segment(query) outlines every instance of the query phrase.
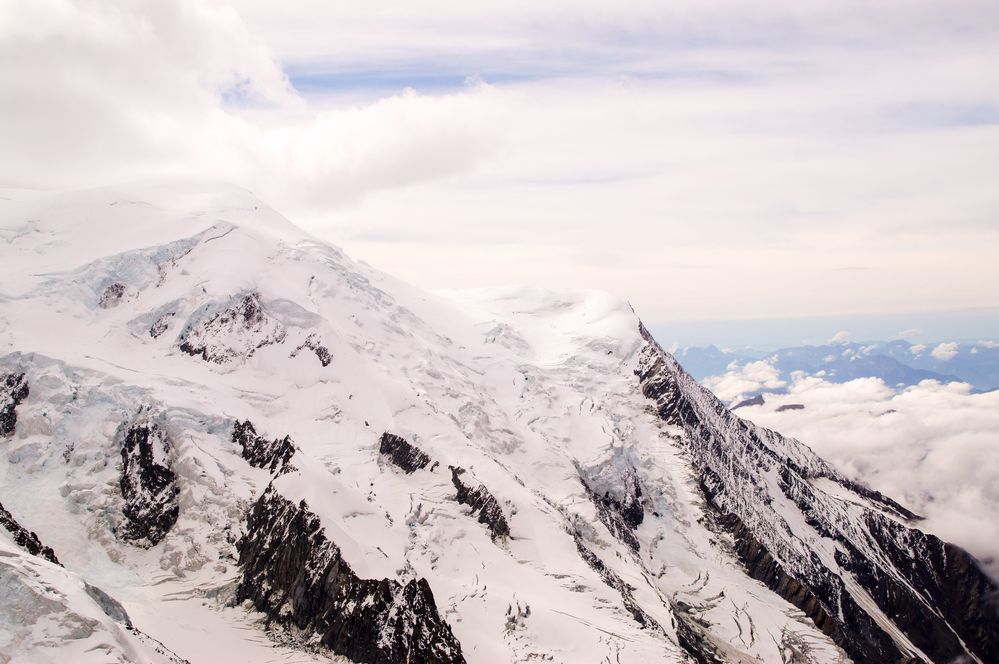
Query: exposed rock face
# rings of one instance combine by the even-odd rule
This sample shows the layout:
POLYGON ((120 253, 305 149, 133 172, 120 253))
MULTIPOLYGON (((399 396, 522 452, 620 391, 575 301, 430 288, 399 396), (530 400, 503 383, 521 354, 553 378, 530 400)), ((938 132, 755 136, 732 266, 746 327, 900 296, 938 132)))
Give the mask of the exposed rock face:
POLYGON ((84 590, 100 607, 108 617, 124 625, 129 629, 133 629, 133 625, 129 616, 123 606, 116 600, 101 589, 84 581, 84 590))
POLYGON ((619 513, 626 524, 633 529, 637 528, 644 521, 644 509, 641 486, 636 474, 630 474, 627 479, 624 486, 624 493, 622 498, 618 499, 606 494, 602 499, 619 513))
MULTIPOLYGON (((745 407, 749 407, 763 405, 765 402, 763 395, 756 395, 756 396, 749 398, 743 400, 731 407, 732 411, 745 407)), ((778 410, 785 407, 781 406, 778 410)))
POLYGON ((627 545, 633 551, 639 551, 640 544, 631 527, 626 522, 619 512, 608 499, 606 495, 602 497, 597 495, 586 486, 587 493, 597 510, 597 516, 614 537, 627 545))
POLYGON ((332 355, 328 348, 322 344, 316 334, 310 334, 301 345, 296 348, 291 354, 292 357, 297 356, 300 351, 304 349, 308 349, 312 351, 319 360, 322 366, 326 367, 330 365, 332 361, 332 355))
POLYGON ((665 633, 662 627, 654 618, 644 611, 633 595, 634 588, 628 584, 618 575, 607 567, 600 558, 587 547, 579 533, 574 533, 574 538, 577 550, 580 556, 589 567, 599 574, 604 583, 618 592, 626 609, 643 628, 655 630, 661 633, 665 633))
POLYGON ((696 664, 726 664, 724 659, 720 658, 715 650, 698 631, 691 620, 684 615, 682 611, 675 608, 674 612, 677 618, 676 625, 676 632, 678 643, 696 664))
POLYGON ((169 327, 171 319, 175 316, 175 312, 169 312, 160 317, 150 326, 149 333, 152 338, 157 338, 163 334, 169 327))
POLYGON ((289 462, 296 452, 296 448, 289 436, 279 439, 268 440, 264 436, 259 436, 251 422, 248 420, 244 422, 236 421, 233 430, 232 441, 241 445, 242 455, 252 466, 259 468, 267 468, 273 473, 280 475, 293 469, 289 462))
POLYGON ((112 308, 120 304, 126 293, 126 287, 124 283, 116 282, 107 286, 102 293, 98 305, 105 309, 112 308))
POLYGON ((597 515, 600 520, 615 537, 637 552, 640 546, 639 542, 633 531, 644 521, 644 509, 641 485, 632 468, 630 473, 625 475, 623 483, 617 488, 616 495, 610 491, 605 491, 601 494, 596 491, 587 480, 580 476, 587 493, 597 510, 597 515))
POLYGON ((16 544, 20 546, 32 554, 43 558, 55 564, 60 564, 53 550, 49 547, 43 545, 35 533, 24 528, 5 508, 0 502, 0 526, 6 529, 12 536, 16 544))
POLYGON ((245 536, 237 543, 243 575, 236 592, 236 601, 249 600, 272 621, 316 634, 324 647, 353 661, 374 664, 399 664, 413 662, 432 664, 459 664, 465 662, 460 645, 439 613, 430 587, 424 578, 411 580, 404 584, 392 579, 361 579, 351 569, 336 544, 327 539, 318 516, 310 512, 304 501, 296 505, 279 495, 270 485, 250 511, 245 536))
POLYGON ((132 424, 125 433, 121 447, 122 468, 119 485, 125 502, 123 512, 126 521, 118 533, 122 538, 141 546, 152 546, 159 543, 176 522, 179 514, 177 477, 170 467, 170 443, 165 431, 155 424, 132 424))
POLYGON ((875 543, 888 556, 893 567, 900 572, 903 579, 931 600, 932 606, 912 602, 898 590, 898 583, 854 549, 841 564, 851 571, 884 611, 894 619, 923 651, 936 657, 960 658, 965 655, 954 639, 955 632, 984 661, 999 661, 999 589, 980 569, 976 561, 965 550, 918 530, 907 528, 897 522, 872 513, 867 516, 867 527, 875 543), (946 622, 938 619, 937 610, 945 617, 946 622))
POLYGON ((726 511, 715 502, 716 491, 711 487, 717 486, 716 476, 708 471, 700 487, 717 526, 732 536, 735 552, 749 576, 762 582, 779 595, 805 613, 822 632, 830 636, 842 646, 862 634, 860 642, 853 645, 851 656, 858 661, 898 662, 901 655, 889 636, 883 633, 872 618, 858 607, 849 594, 845 595, 841 580, 829 574, 815 585, 829 589, 826 594, 847 607, 842 622, 836 621, 829 612, 828 604, 820 599, 810 586, 789 574, 737 515, 726 511))
POLYGON ((17 420, 16 409, 27 397, 29 393, 28 384, 23 373, 0 374, 0 436, 7 436, 14 432, 17 420))
POLYGON ((484 485, 473 486, 464 483, 461 477, 466 471, 459 467, 449 467, 452 473, 452 482, 457 490, 456 500, 460 503, 470 506, 472 515, 478 514, 478 521, 487 526, 494 540, 510 536, 510 528, 505 516, 498 502, 484 485))
POLYGON ((225 364, 252 356, 255 351, 263 346, 283 342, 287 333, 283 325, 268 316, 261 305, 257 294, 251 293, 238 299, 234 304, 191 326, 182 335, 180 349, 191 356, 199 356, 205 361, 217 364, 225 364))
POLYGON ((718 530, 727 532, 747 572, 806 613, 858 663, 926 661, 948 662, 976 657, 983 662, 999 661, 999 591, 966 552, 906 525, 917 518, 911 512, 877 492, 844 478, 800 443, 737 418, 683 370, 643 329, 647 342, 638 372, 643 394, 654 402, 656 415, 667 425, 683 428, 694 469, 701 477, 701 489, 718 530))
POLYGON ((431 462, 431 458, 421 450, 399 436, 386 432, 380 438, 379 452, 389 458, 391 462, 408 474, 427 467, 431 462))
POLYGON ((786 404, 779 406, 776 410, 776 412, 783 412, 795 410, 802 410, 806 407, 802 404, 796 404, 786 404))

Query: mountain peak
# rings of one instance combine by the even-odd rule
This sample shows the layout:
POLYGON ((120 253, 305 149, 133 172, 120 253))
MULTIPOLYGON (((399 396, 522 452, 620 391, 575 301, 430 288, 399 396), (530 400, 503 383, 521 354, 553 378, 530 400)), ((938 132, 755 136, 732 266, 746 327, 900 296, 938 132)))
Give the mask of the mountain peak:
MULTIPOLYGON (((392 279, 297 230, 244 192, 141 187, 51 195, 16 194, 0 205, 3 277, 0 281, 0 408, 4 418, 1 503, 19 522, 0 531, 10 548, 19 538, 48 548, 66 571, 47 569, 56 589, 81 578, 119 605, 136 628, 190 661, 341 655, 356 661, 744 661, 856 662, 995 660, 995 588, 965 552, 915 529, 914 516, 883 495, 849 481, 803 445, 735 417, 654 341, 626 302, 606 293, 506 287, 430 294, 392 279)), ((43 646, 64 653, 70 642, 61 635, 43 646)), ((0 646, 0 656, 21 656, 18 646, 0 646)))

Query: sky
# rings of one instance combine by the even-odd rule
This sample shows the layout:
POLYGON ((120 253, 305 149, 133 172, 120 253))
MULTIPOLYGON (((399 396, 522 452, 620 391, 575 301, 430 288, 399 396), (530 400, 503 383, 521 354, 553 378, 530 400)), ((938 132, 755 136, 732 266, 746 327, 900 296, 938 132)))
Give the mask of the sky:
POLYGON ((941 329, 940 338, 983 337, 999 314, 999 7, 993 0, 735 2, 694 0, 617 2, 408 2, 136 0, 127 4, 102 0, 0 0, 0 187, 71 188, 154 178, 217 180, 245 186, 301 226, 371 264, 431 290, 519 283, 554 288, 599 288, 626 297, 662 340, 692 343, 701 329, 713 344, 739 344, 787 333, 788 320, 819 328, 792 336, 831 336, 841 329, 863 339, 912 328, 941 329))
POLYGON ((858 342, 901 339, 912 343, 961 342, 996 341, 999 336, 999 307, 938 311, 910 311, 902 313, 849 315, 834 313, 814 316, 760 317, 742 319, 668 320, 649 327, 657 339, 666 346, 675 345, 679 347, 716 345, 720 348, 772 351, 784 348, 844 341, 858 342))

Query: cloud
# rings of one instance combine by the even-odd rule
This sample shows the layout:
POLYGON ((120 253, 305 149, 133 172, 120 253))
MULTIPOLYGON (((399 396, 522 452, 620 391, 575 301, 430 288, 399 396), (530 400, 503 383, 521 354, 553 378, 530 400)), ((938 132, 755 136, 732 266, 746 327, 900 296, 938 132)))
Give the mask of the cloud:
POLYGON ((6 137, 0 156, 0 186, 71 187, 168 176, 229 181, 249 188, 298 223, 370 262, 429 289, 520 282, 555 288, 599 287, 626 296, 651 325, 657 321, 935 310, 992 305, 999 295, 994 273, 999 166, 999 90, 988 78, 999 53, 999 9, 982 1, 888 3, 768 2, 749 9, 739 2, 502 2, 358 3, 237 1, 231 6, 205 0, 0 2, 0 58, 18 65, 0 68, 0 118, 6 137))
POLYGON ((909 340, 919 337, 923 335, 923 330, 916 328, 912 328, 901 331, 897 333, 896 338, 900 339, 909 340))
POLYGON ((481 85, 434 97, 403 90, 366 104, 319 109, 302 99, 262 41, 249 33, 238 14, 224 5, 194 0, 140 1, 123 5, 105 0, 87 3, 54 0, 24 5, 0 33, 0 57, 19 66, 0 69, 0 117, 7 139, 0 161, 0 184, 36 187, 78 187, 139 178, 177 177, 228 180, 252 188, 270 201, 335 209, 380 188, 402 186, 467 170, 489 149, 498 123, 488 112, 490 87, 481 85))
POLYGON ((838 332, 829 339, 829 342, 835 344, 840 343, 845 343, 849 341, 850 336, 849 332, 844 330, 838 332))
POLYGON ((837 385, 818 378, 798 375, 785 394, 768 394, 764 406, 741 409, 739 414, 759 424, 797 438, 846 474, 890 495, 926 518, 921 527, 960 545, 982 560, 992 575, 999 577, 999 525, 994 516, 999 513, 999 448, 996 444, 996 433, 999 429, 999 390, 975 395, 967 384, 927 382, 896 392, 879 379, 864 378, 837 385), (781 404, 802 403, 805 409, 777 412, 781 404))
POLYGON ((781 379, 779 370, 766 360, 761 360, 741 364, 733 361, 728 367, 728 372, 720 376, 709 377, 705 379, 705 384, 721 399, 727 401, 740 400, 747 395, 765 390, 775 390, 783 387, 788 383, 781 379))
POLYGON ((959 351, 959 344, 955 342, 942 342, 935 347, 931 352, 932 357, 942 361, 948 361, 957 355, 959 351))

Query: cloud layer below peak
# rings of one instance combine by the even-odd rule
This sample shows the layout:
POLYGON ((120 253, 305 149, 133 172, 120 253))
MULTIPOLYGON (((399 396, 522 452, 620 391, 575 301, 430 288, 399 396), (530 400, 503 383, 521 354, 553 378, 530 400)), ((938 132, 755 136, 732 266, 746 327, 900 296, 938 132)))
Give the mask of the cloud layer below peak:
POLYGON ((896 391, 877 378, 864 378, 837 384, 818 377, 797 375, 785 394, 764 394, 765 404, 738 409, 740 416, 799 439, 847 475, 891 496, 927 518, 921 527, 962 546, 979 558, 994 577, 999 577, 999 477, 999 390, 975 394, 967 384, 930 381, 896 391), (790 404, 799 404, 805 408, 780 409, 790 404))

